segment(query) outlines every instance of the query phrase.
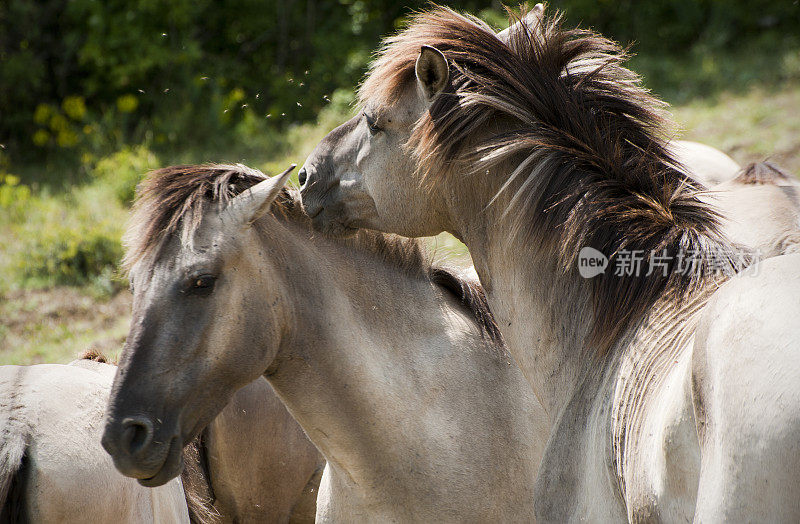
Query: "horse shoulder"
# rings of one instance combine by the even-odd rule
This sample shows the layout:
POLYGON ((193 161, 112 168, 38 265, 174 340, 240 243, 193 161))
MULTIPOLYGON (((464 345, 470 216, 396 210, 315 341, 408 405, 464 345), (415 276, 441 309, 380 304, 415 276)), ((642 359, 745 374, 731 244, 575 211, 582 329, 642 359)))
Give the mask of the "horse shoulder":
MULTIPOLYGON (((298 509, 298 515, 304 512, 304 500, 310 492, 316 495, 316 485, 308 485, 322 467, 325 461, 264 378, 260 377, 236 392, 229 403, 209 425, 205 432, 205 443, 213 492, 216 498, 215 507, 222 515, 234 519, 253 519, 286 520, 298 509), (242 456, 248 456, 249 460, 243 461, 242 456)), ((313 511, 303 513, 313 521, 313 511)))
POLYGON ((755 511, 766 521, 797 520, 800 515, 800 441, 796 438, 800 428, 800 271, 800 253, 768 259, 728 281, 713 295, 702 315, 695 343, 692 366, 693 400, 702 455, 696 517, 701 521, 731 521, 744 520, 755 511))

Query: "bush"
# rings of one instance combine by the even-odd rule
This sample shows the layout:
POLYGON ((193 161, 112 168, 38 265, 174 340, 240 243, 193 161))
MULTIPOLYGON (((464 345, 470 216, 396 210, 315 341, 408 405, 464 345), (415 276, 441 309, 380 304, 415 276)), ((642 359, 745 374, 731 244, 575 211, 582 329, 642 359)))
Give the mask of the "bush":
POLYGON ((76 227, 51 225, 39 235, 32 239, 25 250, 21 250, 18 254, 17 266, 22 277, 26 280, 41 284, 80 285, 94 283, 98 278, 111 281, 119 260, 123 254, 118 232, 108 224, 96 223, 76 227))
POLYGON ((146 172, 159 166, 159 161, 155 154, 144 146, 127 147, 99 160, 94 169, 94 175, 97 180, 110 186, 121 203, 125 205, 131 204, 135 195, 136 186, 146 172))
POLYGON ((31 198, 31 191, 28 186, 20 184, 20 178, 13 175, 0 173, 0 212, 4 217, 13 221, 21 218, 31 198))
POLYGON ((0 175, 0 291, 30 287, 36 288, 57 285, 87 285, 95 294, 108 296, 125 285, 116 275, 116 269, 123 252, 120 239, 128 210, 116 199, 117 192, 111 184, 103 182, 75 186, 63 193, 53 195, 47 187, 41 188, 22 185, 14 175, 0 175))

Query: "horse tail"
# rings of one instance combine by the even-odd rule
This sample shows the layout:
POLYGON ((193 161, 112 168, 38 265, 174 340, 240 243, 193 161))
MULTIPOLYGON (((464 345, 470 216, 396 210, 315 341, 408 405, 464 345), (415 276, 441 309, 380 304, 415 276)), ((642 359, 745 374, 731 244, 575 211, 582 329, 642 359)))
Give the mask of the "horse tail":
POLYGON ((0 433, 0 522, 7 523, 15 523, 26 522, 24 496, 25 473, 27 461, 27 448, 28 432, 11 417, 8 422, 0 433))

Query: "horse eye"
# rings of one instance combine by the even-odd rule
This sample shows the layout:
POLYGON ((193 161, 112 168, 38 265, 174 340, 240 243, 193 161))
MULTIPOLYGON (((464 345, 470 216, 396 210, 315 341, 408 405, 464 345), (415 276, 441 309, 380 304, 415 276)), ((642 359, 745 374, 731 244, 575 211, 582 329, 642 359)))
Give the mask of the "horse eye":
POLYGON ((216 277, 212 275, 201 275, 194 278, 191 282, 190 291, 201 293, 206 293, 210 292, 213 288, 216 280, 216 277))
POLYGON ((364 116, 369 130, 372 135, 376 134, 383 129, 377 125, 377 121, 373 118, 369 116, 365 111, 364 116))

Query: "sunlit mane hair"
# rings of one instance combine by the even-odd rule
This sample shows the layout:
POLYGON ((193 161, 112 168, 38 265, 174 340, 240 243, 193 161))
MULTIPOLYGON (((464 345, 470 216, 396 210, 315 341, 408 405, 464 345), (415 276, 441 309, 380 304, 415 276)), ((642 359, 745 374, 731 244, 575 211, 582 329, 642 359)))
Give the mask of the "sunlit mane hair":
POLYGON ((211 163, 201 165, 177 165, 151 171, 137 187, 136 197, 123 241, 125 253, 122 265, 127 272, 138 261, 157 251, 165 238, 177 231, 182 222, 187 221, 191 230, 198 226, 208 206, 215 202, 225 203, 246 189, 267 178, 261 171, 239 164, 232 165, 211 163))
POLYGON ((405 30, 386 40, 361 87, 359 97, 361 104, 395 104, 415 82, 414 66, 423 44, 440 50, 449 61, 449 84, 434 100, 416 124, 408 145, 417 159, 421 178, 430 183, 465 184, 453 176, 500 176, 498 196, 507 192, 510 197, 505 213, 512 221, 511 234, 523 234, 535 250, 537 246, 558 253, 558 263, 564 272, 575 271, 581 247, 590 246, 610 256, 610 269, 591 281, 595 319, 588 344, 603 352, 660 298, 669 295, 680 297, 704 280, 713 265, 728 274, 734 268, 729 246, 718 234, 718 215, 697 198, 702 187, 692 181, 665 147, 668 128, 663 104, 642 87, 639 76, 623 66, 628 56, 616 43, 588 30, 562 28, 560 12, 531 24, 511 13, 511 22, 520 24, 506 45, 486 23, 441 6, 414 16, 405 30), (618 278, 614 274, 615 261, 622 251, 642 251, 646 256, 664 249, 673 256, 679 251, 700 253, 704 264, 699 277, 671 271, 666 278, 657 273, 645 278, 618 278))
MULTIPOLYGON (((173 166, 149 172, 137 189, 137 195, 124 239, 126 250, 123 266, 128 272, 137 261, 157 254, 164 240, 184 228, 189 234, 197 228, 209 206, 228 202, 234 197, 268 177, 258 170, 239 164, 205 164, 173 166)), ((337 240, 354 248, 367 250, 406 273, 425 275, 433 283, 452 294, 470 310, 484 333, 497 344, 502 344, 501 337, 487 304, 484 292, 479 284, 459 276, 453 269, 434 264, 418 240, 367 230, 360 230, 353 238, 337 240)), ((310 220, 303 210, 298 191, 285 187, 273 203, 271 211, 276 218, 303 225, 312 234, 310 220)))

